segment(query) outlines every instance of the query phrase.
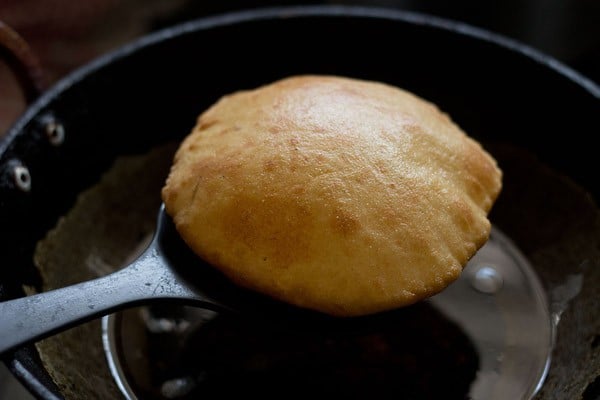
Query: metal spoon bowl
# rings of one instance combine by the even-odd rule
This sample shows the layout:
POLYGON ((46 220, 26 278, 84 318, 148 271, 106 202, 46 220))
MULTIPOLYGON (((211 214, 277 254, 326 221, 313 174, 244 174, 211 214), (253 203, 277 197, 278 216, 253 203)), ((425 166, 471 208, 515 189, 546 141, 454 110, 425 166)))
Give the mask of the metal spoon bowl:
POLYGON ((121 270, 99 278, 55 290, 0 303, 0 354, 27 343, 43 338, 72 326, 120 309, 159 300, 170 300, 191 303, 200 307, 221 311, 244 310, 261 311, 292 307, 268 299, 263 296, 238 287, 231 283, 223 276, 205 263, 188 248, 177 232, 171 219, 166 213, 163 205, 159 210, 156 231, 150 244, 137 259, 121 270))

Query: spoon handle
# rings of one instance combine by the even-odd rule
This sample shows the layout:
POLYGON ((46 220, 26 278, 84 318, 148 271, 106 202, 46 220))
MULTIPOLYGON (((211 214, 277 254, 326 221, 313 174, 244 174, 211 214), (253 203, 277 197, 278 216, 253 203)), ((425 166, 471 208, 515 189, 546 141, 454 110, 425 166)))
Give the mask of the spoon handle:
POLYGON ((179 282, 156 247, 151 245, 142 256, 124 269, 103 277, 55 290, 0 303, 0 354, 26 343, 43 338, 74 325, 131 305, 147 302, 152 299, 183 299, 202 303, 210 307, 212 302, 194 292, 179 282))

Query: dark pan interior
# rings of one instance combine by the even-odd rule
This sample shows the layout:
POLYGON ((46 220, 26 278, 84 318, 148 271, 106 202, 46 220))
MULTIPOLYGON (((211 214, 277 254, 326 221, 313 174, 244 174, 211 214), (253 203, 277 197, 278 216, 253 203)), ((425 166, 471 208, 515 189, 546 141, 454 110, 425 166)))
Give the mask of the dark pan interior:
MULTIPOLYGON (((235 90, 254 87, 288 75, 311 73, 344 75, 387 82, 408 89, 438 105, 472 136, 487 143, 508 143, 528 150, 552 168, 565 174, 598 199, 600 188, 596 180, 596 150, 591 141, 598 135, 599 93, 595 86, 567 77, 571 71, 549 66, 550 60, 527 57, 523 49, 500 46, 494 37, 483 40, 484 33, 425 17, 397 12, 334 8, 303 8, 288 10, 256 11, 194 22, 151 37, 104 58, 70 76, 44 95, 13 128, 0 147, 0 244, 2 251, 2 267, 0 271, 0 299, 21 296, 21 283, 39 284, 31 258, 36 243, 72 205, 78 193, 98 180, 101 173, 121 154, 142 153, 161 143, 179 139, 188 133, 198 113, 222 95, 235 90), (66 139, 62 146, 54 147, 45 140, 40 123, 50 114, 64 124, 66 139), (10 167, 18 162, 28 166, 32 177, 32 189, 28 194, 17 190, 12 182, 10 167)), ((37 361, 33 347, 28 347, 7 358, 16 372, 29 381, 39 395, 50 398, 55 390, 37 361), (26 377, 29 372, 38 378, 26 377)))

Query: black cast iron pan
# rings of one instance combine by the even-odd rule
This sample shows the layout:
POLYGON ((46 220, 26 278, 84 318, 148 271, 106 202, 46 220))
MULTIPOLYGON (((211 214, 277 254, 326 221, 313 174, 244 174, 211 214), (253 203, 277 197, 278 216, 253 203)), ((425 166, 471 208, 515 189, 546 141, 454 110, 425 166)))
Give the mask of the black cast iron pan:
MULTIPOLYGON (((527 47, 485 31, 433 17, 391 10, 330 6, 256 10, 197 20, 147 36, 78 70, 44 93, 10 130, 0 144, 0 244, 2 259, 0 270, 0 300, 23 296, 21 285, 40 285, 32 259, 35 245, 69 208, 83 189, 91 186, 119 155, 144 152, 164 142, 180 140, 189 131, 198 113, 224 94, 243 88, 251 88, 289 75, 304 73, 335 74, 382 81, 406 88, 439 105, 471 135, 485 143, 507 143, 530 152, 548 166, 571 179, 598 200, 600 191, 596 176, 596 148, 591 144, 598 132, 600 89, 593 83, 554 60, 527 47), (50 121, 64 129, 64 140, 57 144, 48 139, 47 127, 50 121), (27 191, 19 181, 24 166, 29 174, 31 186, 27 191)), ((40 399, 59 399, 62 395, 41 364, 33 345, 12 352, 5 360, 9 367, 40 399)))

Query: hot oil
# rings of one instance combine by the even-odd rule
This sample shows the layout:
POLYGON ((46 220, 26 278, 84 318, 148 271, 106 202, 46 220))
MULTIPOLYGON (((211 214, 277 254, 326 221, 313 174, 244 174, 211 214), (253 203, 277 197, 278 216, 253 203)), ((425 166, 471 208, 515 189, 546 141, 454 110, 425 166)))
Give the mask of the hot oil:
MULTIPOLYGON (((415 306, 359 320, 345 320, 335 327, 291 329, 288 325, 236 315, 214 314, 209 317, 192 309, 159 310, 156 319, 175 321, 183 314, 191 321, 189 330, 177 331, 176 324, 166 323, 164 331, 145 332, 143 347, 118 346, 111 358, 120 364, 119 378, 140 374, 138 365, 149 365, 150 375, 127 381, 137 398, 218 398, 239 393, 271 398, 284 393, 286 398, 305 398, 315 393, 356 398, 371 396, 378 398, 397 398, 398 393, 421 398, 436 398, 442 391, 451 398, 466 398, 477 371, 479 362, 476 349, 459 327, 428 304, 422 303, 415 306), (133 353, 142 355, 134 361, 133 353)), ((143 316, 150 311, 137 309, 119 315, 113 327, 119 331, 107 332, 110 339, 123 342, 127 332, 136 331, 149 321, 143 316)))

